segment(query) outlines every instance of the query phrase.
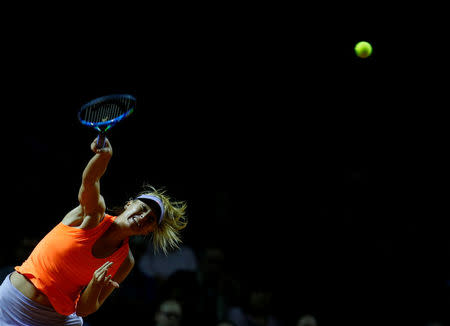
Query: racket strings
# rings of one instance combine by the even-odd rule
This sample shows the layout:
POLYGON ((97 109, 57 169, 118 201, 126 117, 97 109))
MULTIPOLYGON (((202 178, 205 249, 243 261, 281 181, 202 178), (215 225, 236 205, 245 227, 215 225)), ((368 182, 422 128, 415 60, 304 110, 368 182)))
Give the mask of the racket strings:
POLYGON ((105 102, 93 104, 84 111, 84 120, 94 123, 104 122, 115 119, 127 112, 132 105, 133 101, 128 98, 122 98, 112 102, 105 102))

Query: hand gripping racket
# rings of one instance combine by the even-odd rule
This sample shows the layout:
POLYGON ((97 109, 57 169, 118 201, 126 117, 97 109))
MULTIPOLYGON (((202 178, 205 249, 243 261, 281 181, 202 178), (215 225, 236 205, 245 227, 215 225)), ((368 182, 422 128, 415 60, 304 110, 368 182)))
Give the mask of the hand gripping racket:
POLYGON ((97 139, 97 148, 102 148, 104 147, 106 132, 119 122, 130 115, 134 110, 136 103, 136 99, 132 95, 124 94, 113 94, 94 99, 83 105, 78 113, 78 118, 82 124, 93 128, 99 132, 97 139))

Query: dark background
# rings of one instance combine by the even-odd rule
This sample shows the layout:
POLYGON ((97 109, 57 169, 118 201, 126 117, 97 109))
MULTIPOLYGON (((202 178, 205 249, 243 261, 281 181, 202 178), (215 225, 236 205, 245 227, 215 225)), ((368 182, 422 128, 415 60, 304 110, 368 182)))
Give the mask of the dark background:
POLYGON ((76 114, 83 103, 98 96, 113 93, 130 93, 137 97, 137 110, 129 119, 113 128, 109 136, 115 153, 102 183, 102 191, 109 205, 120 205, 139 191, 143 182, 166 187, 171 195, 188 202, 190 222, 184 240, 196 249, 217 240, 225 247, 234 269, 243 275, 262 274, 277 288, 278 313, 295 315, 296 311, 314 311, 326 324, 339 320, 357 324, 394 321, 420 325, 433 318, 446 320, 449 301, 449 245, 446 200, 446 130, 440 95, 446 84, 435 81, 445 68, 439 52, 428 52, 438 35, 423 31, 420 22, 398 22, 396 14, 368 4, 352 16, 335 15, 331 7, 326 16, 315 10, 255 6, 251 8, 137 8, 109 7, 108 11, 84 7, 60 9, 59 16, 34 16, 32 10, 5 28, 4 46, 2 108, 4 233, 8 236, 18 240, 22 234, 43 235, 75 205, 82 171, 91 155, 89 145, 96 133, 79 124, 76 114), (374 54, 365 60, 355 56, 353 46, 362 39, 372 43, 374 54))

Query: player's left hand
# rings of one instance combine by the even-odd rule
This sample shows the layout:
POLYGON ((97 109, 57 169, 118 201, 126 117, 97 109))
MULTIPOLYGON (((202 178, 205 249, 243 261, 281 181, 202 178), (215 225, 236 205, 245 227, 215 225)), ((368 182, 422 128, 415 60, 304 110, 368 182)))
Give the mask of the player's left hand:
POLYGON ((119 288, 119 284, 111 279, 111 275, 106 276, 109 268, 112 266, 113 262, 106 262, 106 263, 96 270, 91 281, 92 285, 96 286, 100 286, 103 287, 109 284, 113 285, 114 287, 119 288))

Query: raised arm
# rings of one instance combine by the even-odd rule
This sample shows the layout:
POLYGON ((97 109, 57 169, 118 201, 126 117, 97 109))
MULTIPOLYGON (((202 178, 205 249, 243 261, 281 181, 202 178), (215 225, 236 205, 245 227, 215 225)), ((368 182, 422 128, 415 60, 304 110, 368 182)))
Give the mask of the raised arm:
POLYGON ((81 186, 79 190, 78 198, 85 218, 88 217, 93 220, 89 224, 97 225, 105 213, 105 203, 103 198, 100 193, 100 180, 107 168, 109 162, 112 156, 112 148, 110 142, 105 138, 105 144, 103 148, 97 150, 96 145, 97 141, 95 139, 91 144, 91 149, 95 154, 88 163, 83 172, 81 186))

